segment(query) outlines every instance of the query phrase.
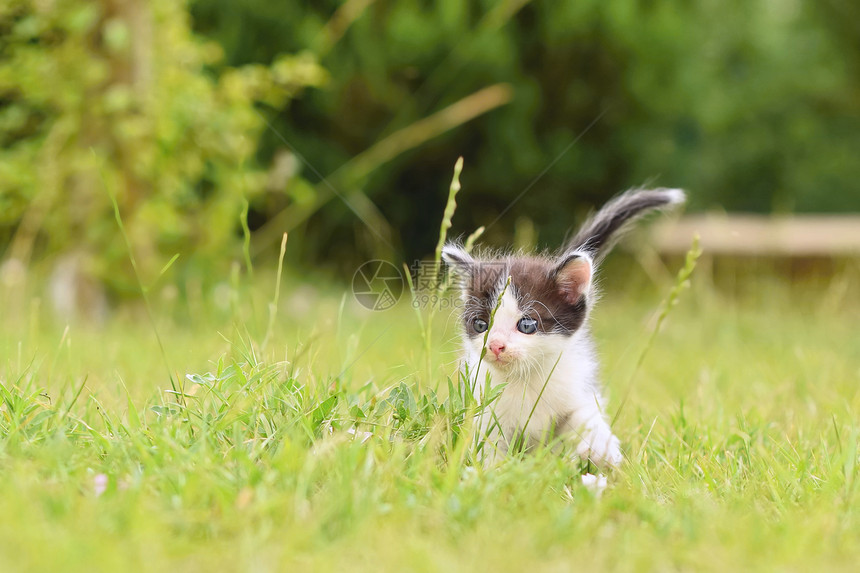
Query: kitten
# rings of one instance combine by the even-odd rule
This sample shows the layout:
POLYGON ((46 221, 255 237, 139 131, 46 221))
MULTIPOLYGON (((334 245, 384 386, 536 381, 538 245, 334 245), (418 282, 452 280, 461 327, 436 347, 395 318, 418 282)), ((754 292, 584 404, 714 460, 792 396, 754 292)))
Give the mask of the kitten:
POLYGON ((685 194, 677 188, 627 192, 611 201, 585 223, 573 239, 554 255, 534 256, 509 255, 475 259, 458 245, 449 243, 443 248, 442 257, 461 278, 466 372, 477 396, 483 396, 488 375, 493 386, 504 384, 500 397, 482 417, 481 425, 489 440, 484 452, 484 464, 489 465, 515 443, 533 444, 558 437, 575 445, 576 456, 604 468, 620 465, 622 458, 619 441, 613 434, 608 424, 598 378, 598 365, 588 327, 588 316, 596 298, 593 278, 596 266, 609 251, 622 228, 647 211, 683 203, 685 194))

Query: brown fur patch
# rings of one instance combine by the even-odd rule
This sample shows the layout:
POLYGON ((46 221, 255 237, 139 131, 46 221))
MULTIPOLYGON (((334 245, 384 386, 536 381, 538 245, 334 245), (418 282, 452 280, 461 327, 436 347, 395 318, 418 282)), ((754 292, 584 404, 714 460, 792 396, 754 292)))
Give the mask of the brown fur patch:
POLYGON ((569 303, 563 290, 556 281, 557 265, 551 261, 537 257, 517 257, 486 261, 478 261, 473 264, 465 291, 467 298, 463 314, 467 335, 471 337, 480 335, 472 327, 472 322, 476 317, 489 322, 490 314, 497 303, 499 286, 511 275, 511 291, 524 315, 537 320, 539 335, 549 333, 571 335, 582 325, 586 316, 587 302, 584 296, 575 304, 569 303))

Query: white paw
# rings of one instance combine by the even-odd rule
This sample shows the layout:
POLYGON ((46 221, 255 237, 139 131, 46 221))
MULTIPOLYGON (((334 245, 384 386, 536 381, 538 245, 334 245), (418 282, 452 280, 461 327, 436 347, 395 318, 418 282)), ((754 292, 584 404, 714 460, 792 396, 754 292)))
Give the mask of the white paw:
POLYGON ((599 427, 583 433, 583 438, 576 450, 576 455, 582 460, 589 460, 600 468, 611 467, 618 467, 624 459, 620 449, 620 443, 617 437, 613 435, 608 427, 599 427))
POLYGON ((607 487, 607 479, 605 475, 596 475, 588 473, 581 476, 582 484, 596 496, 599 498, 607 487))

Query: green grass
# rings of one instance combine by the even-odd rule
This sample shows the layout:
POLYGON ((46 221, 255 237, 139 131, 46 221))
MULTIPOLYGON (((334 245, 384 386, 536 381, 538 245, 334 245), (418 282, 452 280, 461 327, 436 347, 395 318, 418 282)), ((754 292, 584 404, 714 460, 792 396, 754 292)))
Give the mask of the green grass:
MULTIPOLYGON (((380 314, 362 311, 335 288, 310 289, 293 278, 284 279, 275 327, 263 349, 274 280, 258 272, 259 291, 235 291, 233 312, 203 300, 190 310, 153 300, 153 317, 166 350, 164 356, 143 311, 126 310, 102 328, 52 324, 43 313, 4 322, 0 330, 2 399, 0 418, 0 571, 50 571, 507 570, 854 570, 860 559, 858 501, 858 416, 860 412, 860 297, 838 284, 857 284, 855 266, 823 281, 799 284, 771 275, 739 276, 731 286, 715 287, 699 276, 670 314, 635 375, 628 400, 615 426, 628 459, 599 499, 580 485, 580 467, 542 450, 508 459, 500 468, 486 472, 471 467, 473 403, 448 393, 448 377, 456 389, 456 318, 437 312, 428 371, 422 329, 408 304, 380 314), (168 370, 184 384, 185 397, 172 393, 168 370)), ((604 273, 605 294, 593 322, 614 415, 670 284, 655 288, 618 261, 604 273)))

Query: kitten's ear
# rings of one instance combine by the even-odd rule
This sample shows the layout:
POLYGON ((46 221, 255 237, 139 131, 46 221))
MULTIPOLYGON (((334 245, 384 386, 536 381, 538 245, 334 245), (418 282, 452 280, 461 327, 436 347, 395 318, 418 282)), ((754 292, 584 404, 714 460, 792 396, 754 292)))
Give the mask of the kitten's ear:
POLYGON ((471 283, 476 263, 475 259, 461 247, 453 243, 449 243, 444 246, 442 250, 442 258, 451 268, 453 272, 454 286, 460 290, 462 295, 465 297, 468 290, 467 285, 471 283))
POLYGON ((556 268, 555 277, 556 283, 565 300, 570 304, 575 305, 590 291, 593 273, 593 263, 590 255, 580 252, 574 252, 564 257, 556 268))
POLYGON ((472 267, 475 262, 474 258, 461 247, 452 243, 447 243, 442 250, 442 259, 449 265, 461 273, 468 274, 472 272, 472 267))

